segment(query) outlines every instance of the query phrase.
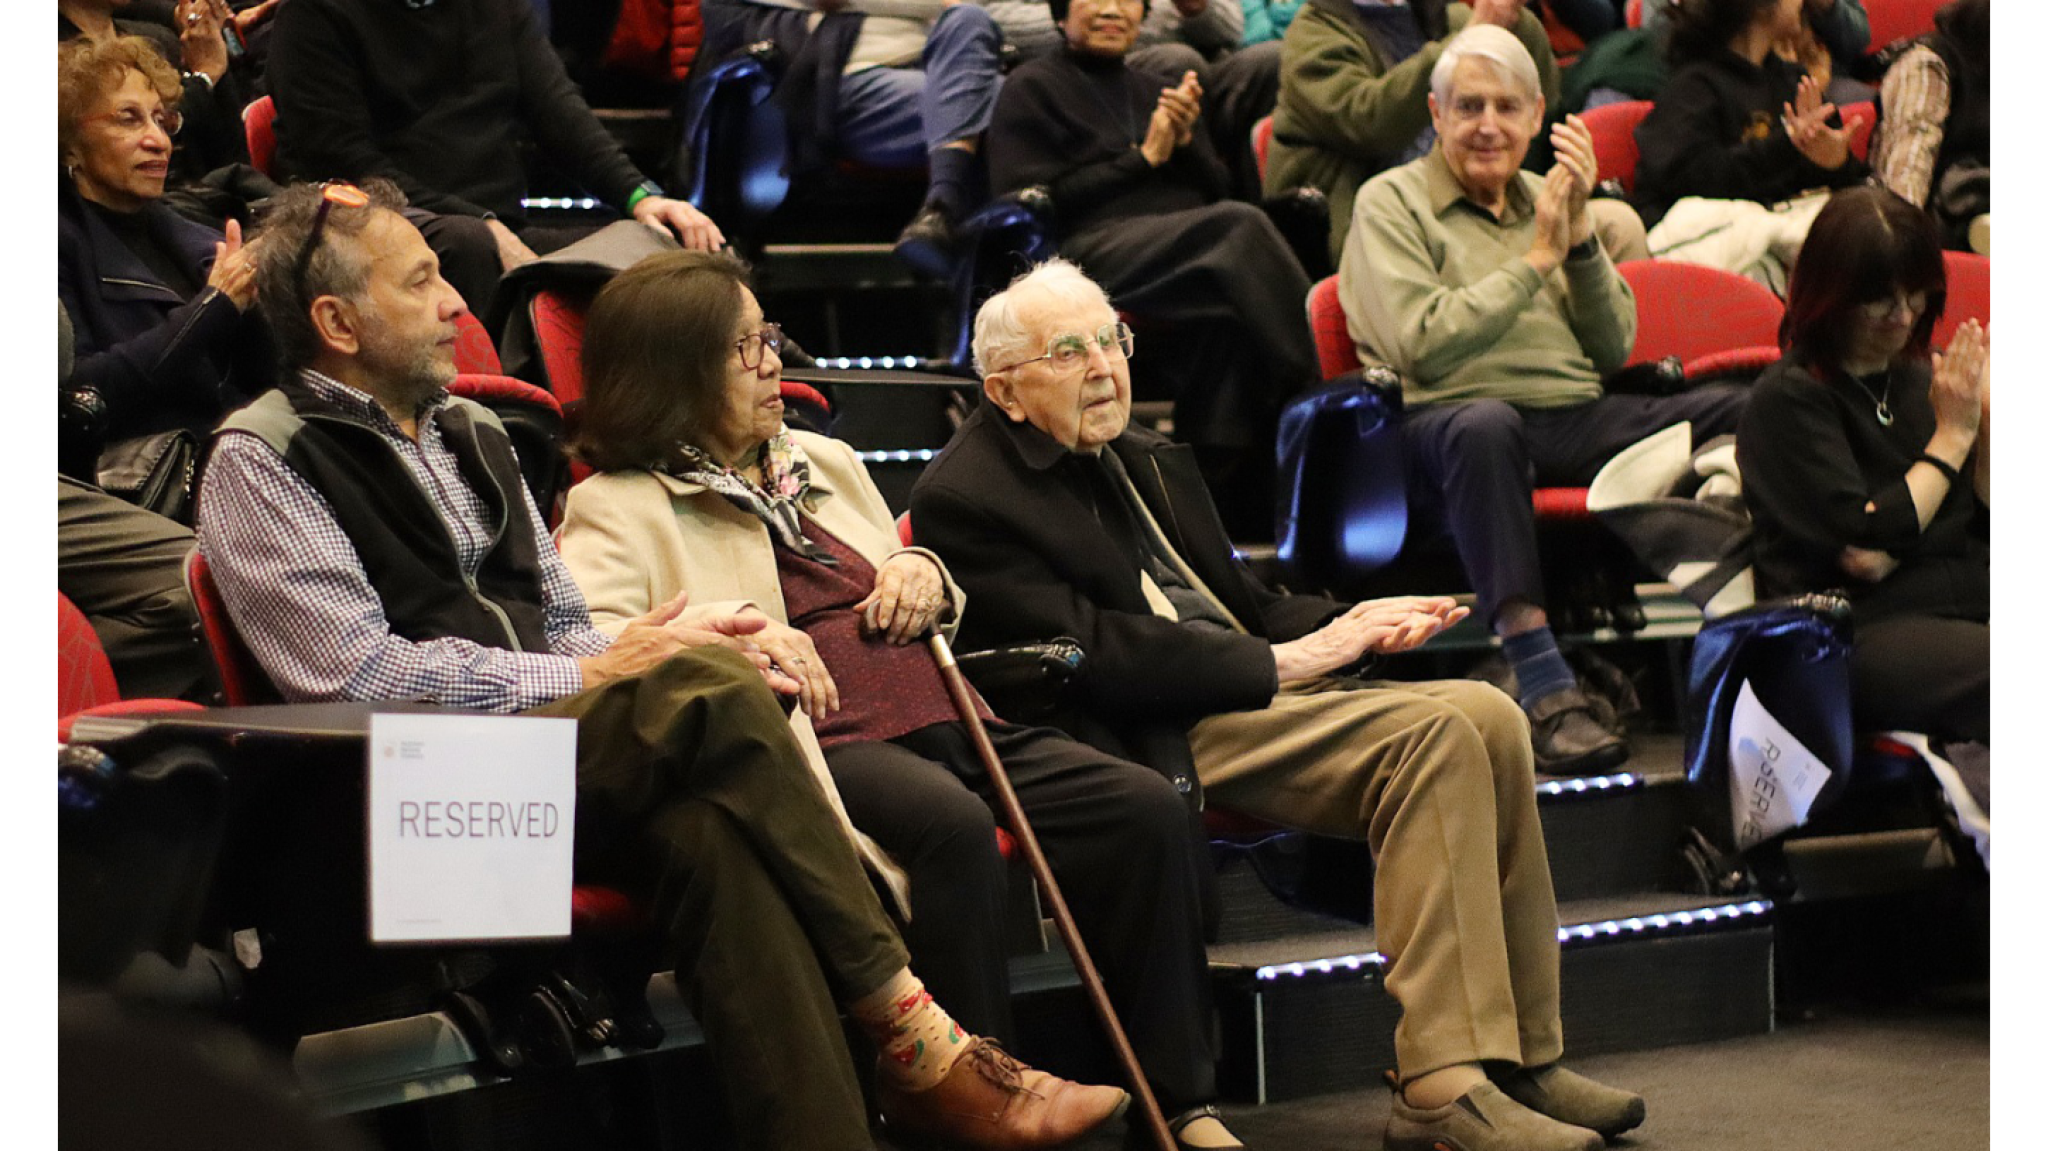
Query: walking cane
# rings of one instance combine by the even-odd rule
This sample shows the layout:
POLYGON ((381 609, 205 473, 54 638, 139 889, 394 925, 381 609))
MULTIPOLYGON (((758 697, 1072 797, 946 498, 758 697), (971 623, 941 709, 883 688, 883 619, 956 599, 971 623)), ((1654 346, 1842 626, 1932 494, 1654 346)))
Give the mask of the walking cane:
POLYGON ((1097 1017, 1103 1027, 1142 1112, 1142 1118, 1158 1151, 1177 1151, 1175 1141, 1140 1066, 1040 846, 1029 825, 1009 779, 975 707, 975 700, 943 635, 934 631, 927 639, 936 664, 953 703, 995 787, 1007 823, 1053 913, 1056 928, 1067 949, 1097 1017))

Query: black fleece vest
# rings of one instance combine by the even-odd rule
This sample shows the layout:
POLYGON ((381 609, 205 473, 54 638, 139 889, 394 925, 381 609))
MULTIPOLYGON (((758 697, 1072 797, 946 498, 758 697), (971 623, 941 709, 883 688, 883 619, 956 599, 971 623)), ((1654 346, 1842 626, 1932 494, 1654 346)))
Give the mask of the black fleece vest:
POLYGON ((458 636, 492 648, 547 652, 536 530, 518 493, 523 482, 511 444, 497 418, 481 405, 455 397, 435 417, 444 440, 457 458, 463 479, 481 496, 491 516, 492 542, 473 581, 463 577, 454 540, 429 495, 421 489, 392 445, 374 430, 295 383, 271 391, 224 422, 216 436, 252 433, 265 441, 328 502, 380 598, 393 633, 414 642, 458 636))

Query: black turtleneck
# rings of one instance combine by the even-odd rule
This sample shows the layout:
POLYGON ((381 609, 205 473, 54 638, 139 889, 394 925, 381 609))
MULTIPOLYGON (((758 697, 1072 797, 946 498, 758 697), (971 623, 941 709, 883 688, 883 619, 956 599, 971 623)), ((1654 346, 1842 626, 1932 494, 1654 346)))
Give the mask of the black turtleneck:
POLYGON ((1050 188, 1062 237, 1103 223, 1202 206, 1225 198, 1230 176, 1199 125, 1190 144, 1177 148, 1167 162, 1153 169, 1139 150, 1161 91, 1179 82, 1129 68, 1123 59, 1093 56, 1066 49, 1029 63, 1009 75, 998 101, 987 140, 992 189, 998 195, 1038 184, 1050 188))

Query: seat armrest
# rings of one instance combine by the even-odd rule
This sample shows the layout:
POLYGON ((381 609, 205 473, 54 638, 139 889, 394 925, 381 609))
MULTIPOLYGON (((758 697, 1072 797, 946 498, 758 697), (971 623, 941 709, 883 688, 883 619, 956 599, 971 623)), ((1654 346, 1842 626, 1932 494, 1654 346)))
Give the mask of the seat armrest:
POLYGON ((1056 710, 1070 686, 1079 680, 1087 668, 1086 654, 1077 641, 1066 637, 1057 637, 1052 640, 960 655, 957 662, 963 674, 997 713, 1013 723, 1041 720, 1056 710))

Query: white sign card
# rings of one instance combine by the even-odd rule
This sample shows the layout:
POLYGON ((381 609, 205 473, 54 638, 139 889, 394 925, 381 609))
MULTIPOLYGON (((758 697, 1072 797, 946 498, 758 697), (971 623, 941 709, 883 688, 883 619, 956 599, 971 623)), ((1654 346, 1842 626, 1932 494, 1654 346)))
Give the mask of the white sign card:
POLYGON ((1729 781, 1732 818, 1737 848, 1742 850, 1804 823, 1813 801, 1832 773, 1762 706, 1748 680, 1743 681, 1731 718, 1729 741, 1729 781))
POLYGON ((456 942, 564 937, 570 932, 577 723, 568 718, 380 713, 371 717, 368 751, 368 827, 370 939, 378 943, 456 942))

